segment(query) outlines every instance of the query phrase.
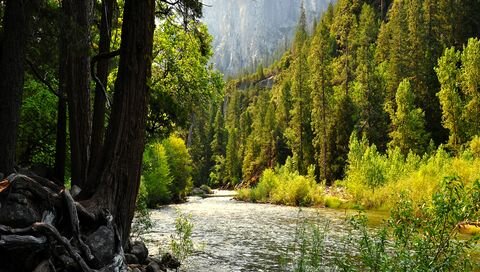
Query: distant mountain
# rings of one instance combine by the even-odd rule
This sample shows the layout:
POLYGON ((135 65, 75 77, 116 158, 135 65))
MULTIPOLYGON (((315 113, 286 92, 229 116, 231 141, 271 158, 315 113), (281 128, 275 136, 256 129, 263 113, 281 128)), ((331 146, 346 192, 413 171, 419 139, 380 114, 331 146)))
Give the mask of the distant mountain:
MULTIPOLYGON (((301 0, 204 0, 204 20, 214 38, 213 45, 214 51, 213 64, 226 75, 236 75, 245 68, 251 68, 266 61, 267 57, 272 57, 275 53, 288 48, 294 34, 300 13, 301 0)), ((312 24, 315 18, 319 18, 322 12, 326 10, 331 0, 304 0, 308 23, 312 24)))

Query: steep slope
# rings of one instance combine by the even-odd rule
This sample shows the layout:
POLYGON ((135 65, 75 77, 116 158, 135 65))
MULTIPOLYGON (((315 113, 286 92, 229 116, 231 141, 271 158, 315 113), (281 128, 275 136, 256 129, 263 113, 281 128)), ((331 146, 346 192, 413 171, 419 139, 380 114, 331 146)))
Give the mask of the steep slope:
MULTIPOLYGON (((213 44, 214 50, 213 64, 227 76, 238 74, 242 69, 253 67, 263 62, 268 62, 267 58, 273 56, 275 52, 289 47, 297 24, 300 11, 301 0, 205 0, 204 16, 203 20, 207 25, 214 38, 213 44)), ((310 24, 327 8, 331 0, 303 0, 307 14, 307 18, 310 24)))

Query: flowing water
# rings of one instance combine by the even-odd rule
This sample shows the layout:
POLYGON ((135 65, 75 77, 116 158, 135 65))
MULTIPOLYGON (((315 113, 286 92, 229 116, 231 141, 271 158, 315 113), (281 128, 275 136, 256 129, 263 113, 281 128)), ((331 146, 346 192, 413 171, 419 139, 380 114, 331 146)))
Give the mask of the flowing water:
MULTIPOLYGON (((199 249, 187 260, 186 271, 217 271, 221 272, 238 271, 288 271, 292 267, 289 263, 293 254, 292 245, 294 244, 298 228, 302 222, 314 220, 318 224, 328 224, 329 233, 325 243, 328 252, 333 253, 348 250, 341 242, 343 237, 347 234, 346 212, 339 210, 289 207, 264 204, 247 203, 233 200, 231 196, 205 198, 191 197, 187 203, 175 205, 169 205, 153 211, 151 216, 155 224, 153 231, 146 236, 147 242, 150 252, 154 254, 161 250, 167 250, 171 234, 175 232, 175 220, 178 212, 191 215, 191 221, 194 225, 192 239, 199 249)), ((385 217, 382 213, 379 218, 385 217)))

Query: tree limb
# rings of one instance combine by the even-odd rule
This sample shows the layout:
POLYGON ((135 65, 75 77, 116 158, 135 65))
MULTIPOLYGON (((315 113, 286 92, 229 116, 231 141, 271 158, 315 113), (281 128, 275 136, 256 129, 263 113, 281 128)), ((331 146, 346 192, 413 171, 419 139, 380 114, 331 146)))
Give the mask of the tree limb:
POLYGON ((40 73, 36 67, 33 63, 33 62, 28 59, 26 59, 26 62, 29 66, 34 76, 47 87, 48 91, 49 90, 60 99, 65 99, 65 98, 60 96, 60 94, 56 91, 48 80, 40 75, 40 73))
POLYGON ((105 59, 109 59, 120 55, 120 49, 117 50, 105 53, 101 53, 95 56, 91 59, 90 69, 91 71, 91 75, 95 82, 97 84, 100 86, 108 107, 111 107, 111 103, 109 98, 106 92, 106 88, 98 77, 96 73, 95 64, 100 60, 105 59))

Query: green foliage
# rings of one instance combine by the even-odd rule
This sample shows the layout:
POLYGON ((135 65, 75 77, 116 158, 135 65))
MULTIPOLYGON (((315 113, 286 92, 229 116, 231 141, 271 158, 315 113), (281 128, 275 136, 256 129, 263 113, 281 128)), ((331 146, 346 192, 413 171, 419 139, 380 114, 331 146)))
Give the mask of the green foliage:
POLYGON ((30 166, 33 164, 41 164, 52 168, 54 163, 55 149, 56 117, 57 97, 41 83, 27 77, 25 84, 21 112, 21 122, 19 126, 17 150, 18 163, 24 166, 30 166))
POLYGON ((470 150, 475 158, 476 158, 480 159, 480 136, 474 136, 470 143, 470 150))
POLYGON ((159 143, 155 143, 148 145, 144 153, 143 172, 143 178, 147 195, 147 203, 148 207, 153 208, 159 205, 174 202, 183 201, 187 193, 193 186, 191 177, 192 169, 192 164, 190 156, 183 140, 173 135, 159 143))
POLYGON ((301 14, 294 42, 293 52, 294 56, 294 60, 290 71, 292 75, 291 84, 292 106, 290 112, 290 118, 288 126, 285 133, 290 148, 293 154, 293 159, 296 163, 297 169, 301 174, 306 174, 307 168, 310 164, 313 164, 313 149, 312 145, 313 133, 311 127, 311 105, 310 96, 311 90, 308 83, 309 69, 307 60, 308 46, 306 24, 305 11, 302 3, 301 14))
POLYGON ((446 50, 443 56, 438 61, 438 67, 435 69, 442 89, 437 93, 441 104, 443 115, 442 114, 443 126, 450 131, 449 143, 453 148, 458 150, 458 146, 463 142, 464 136, 464 131, 462 116, 463 102, 458 89, 458 76, 457 65, 460 58, 460 54, 456 52, 453 47, 446 50))
POLYGON ((314 168, 309 169, 310 176, 302 176, 297 172, 292 159, 287 159, 286 165, 276 169, 268 169, 263 172, 256 187, 246 190, 241 190, 237 197, 242 200, 287 205, 300 206, 323 205, 323 187, 315 182, 313 175, 314 168))
POLYGON ((312 94, 312 110, 311 115, 313 135, 313 145, 315 153, 315 160, 320 173, 319 180, 331 180, 331 172, 329 166, 329 143, 331 136, 329 133, 329 125, 331 118, 330 111, 333 106, 332 96, 333 98, 333 90, 330 82, 332 75, 330 70, 333 52, 333 39, 329 31, 329 27, 324 19, 316 28, 316 34, 313 38, 310 49, 309 62, 311 69, 312 76, 310 80, 312 94))
POLYGON ((174 135, 173 135, 162 141, 162 142, 168 162, 169 173, 172 178, 172 181, 169 188, 172 196, 172 200, 176 202, 184 200, 189 191, 193 186, 191 174, 192 174, 192 163, 191 158, 184 141, 180 138, 174 135))
POLYGON ((476 179, 480 179, 480 168, 479 159, 466 154, 475 154, 474 148, 465 151, 463 156, 457 157, 452 157, 441 147, 431 154, 420 157, 412 152, 405 156, 398 148, 390 150, 385 154, 379 153, 374 145, 369 145, 366 139, 360 140, 353 134, 350 141, 350 148, 347 171, 345 182, 348 191, 353 197, 353 201, 366 208, 379 208, 386 209, 392 207, 399 196, 395 193, 406 190, 408 195, 415 203, 427 202, 430 195, 438 189, 439 185, 438 180, 442 180, 446 176, 458 175, 467 184, 472 184, 476 179))
POLYGON ((172 201, 172 193, 171 189, 173 181, 174 181, 170 172, 167 153, 164 146, 160 143, 155 143, 148 146, 147 147, 144 153, 143 166, 143 182, 146 192, 146 202, 148 207, 153 208, 160 204, 166 204, 172 201))
MULTIPOLYGON (((434 158, 445 150, 434 153, 438 146, 447 142, 446 148, 460 157, 471 139, 478 134, 480 105, 480 96, 478 90, 479 39, 468 39, 473 32, 468 25, 468 15, 479 9, 466 0, 458 1, 468 9, 462 9, 445 0, 395 0, 383 2, 388 14, 379 13, 379 1, 340 0, 331 5, 315 25, 312 34, 307 31, 306 15, 303 6, 291 48, 275 64, 265 68, 259 66, 256 72, 228 82, 223 102, 209 119, 203 118, 205 126, 212 126, 211 151, 201 156, 211 158, 210 183, 230 186, 255 184, 266 170, 285 163, 287 157, 291 156, 294 165, 301 175, 307 175, 308 165, 316 165, 315 180, 330 186, 337 180, 345 179, 352 185, 353 176, 357 176, 359 186, 349 186, 355 196, 362 190, 362 201, 371 193, 388 199, 383 188, 399 190, 398 181, 407 187, 413 183, 415 188, 430 178, 415 172, 422 168, 435 167, 434 158), (374 146, 367 145, 359 158, 369 165, 349 170, 349 139, 353 130, 374 146), (272 90, 257 85, 262 72, 265 77, 273 77, 272 90), (457 49, 468 41, 461 52, 457 49), (420 175, 414 183, 413 175, 420 175)), ((379 196, 365 204, 377 207, 384 202, 379 196)), ((433 192, 435 185, 427 185, 428 193, 433 192)), ((435 179, 442 177, 434 172, 435 179)), ((471 163, 457 159, 466 165, 471 163)))
POLYGON ((334 267, 343 271, 475 271, 480 267, 471 260, 472 248, 478 243, 480 236, 473 236, 467 239, 459 239, 458 223, 478 218, 480 211, 480 181, 467 186, 457 178, 445 178, 441 183, 439 190, 431 196, 433 202, 416 205, 404 194, 400 194, 400 199, 393 208, 390 217, 384 226, 374 230, 368 228, 366 215, 360 214, 349 219, 351 229, 344 240, 346 250, 337 255, 332 259, 328 257, 327 249, 324 245, 329 236, 328 228, 322 225, 306 225, 310 228, 301 227, 295 243, 296 250, 299 254, 294 257, 294 271, 322 271, 326 267, 334 267))
POLYGON ((425 122, 424 117, 425 115, 421 108, 415 108, 415 98, 414 93, 408 80, 403 80, 399 86, 396 95, 396 103, 397 107, 394 111, 389 109, 390 116, 394 129, 390 134, 391 140, 389 144, 390 149, 391 148, 399 147, 403 154, 407 154, 410 150, 417 154, 422 155, 426 149, 428 139, 428 135, 425 131, 425 122))
POLYGON ((212 101, 216 101, 220 95, 223 87, 223 77, 208 63, 212 53, 211 44, 212 38, 208 33, 206 26, 198 22, 189 22, 194 31, 189 31, 178 25, 178 19, 174 16, 161 22, 156 29, 154 37, 154 48, 155 56, 153 60, 150 98, 149 103, 149 113, 147 123, 147 129, 150 137, 166 137, 176 126, 186 127, 191 121, 192 112, 208 111, 208 106, 212 101))
POLYGON ((480 134, 480 92, 479 88, 480 82, 480 40, 472 38, 470 38, 467 45, 464 49, 461 57, 462 65, 460 72, 462 90, 466 97, 466 104, 464 114, 464 116, 468 123, 469 136, 478 135, 480 134))
POLYGON ((325 242, 328 232, 328 224, 321 224, 310 222, 303 222, 296 230, 294 248, 293 271, 297 272, 316 271, 324 268, 326 264, 326 260, 324 259, 326 247, 325 242))
POLYGON ((184 214, 177 211, 177 217, 175 220, 175 233, 171 235, 170 248, 173 254, 180 262, 184 262, 189 256, 191 256, 195 249, 195 247, 191 237, 194 225, 191 221, 191 215, 184 214))

